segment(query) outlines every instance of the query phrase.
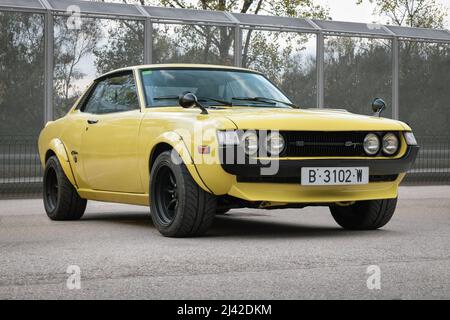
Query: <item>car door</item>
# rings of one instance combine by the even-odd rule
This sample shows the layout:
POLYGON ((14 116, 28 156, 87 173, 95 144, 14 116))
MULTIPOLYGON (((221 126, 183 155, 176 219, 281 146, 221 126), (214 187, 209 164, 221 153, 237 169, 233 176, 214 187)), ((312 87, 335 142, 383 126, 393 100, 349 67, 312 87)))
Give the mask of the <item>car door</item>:
POLYGON ((83 134, 79 158, 84 170, 84 176, 90 189, 104 191, 131 193, 143 193, 144 191, 138 171, 138 158, 137 141, 142 115, 139 105, 135 81, 132 71, 123 73, 111 75, 99 81, 90 97, 80 112, 86 114, 86 128, 83 134))

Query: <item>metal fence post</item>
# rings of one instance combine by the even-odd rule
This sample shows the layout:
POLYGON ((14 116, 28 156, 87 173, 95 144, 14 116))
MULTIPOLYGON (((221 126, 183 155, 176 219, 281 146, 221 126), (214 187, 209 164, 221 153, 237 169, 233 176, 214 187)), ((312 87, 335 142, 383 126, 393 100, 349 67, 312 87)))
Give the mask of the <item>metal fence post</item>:
POLYGON ((400 117, 399 91, 400 71, 399 64, 400 66, 399 43, 398 37, 394 37, 392 41, 392 98, 392 119, 399 119, 400 117))
POLYGON ((235 29, 235 37, 234 54, 235 66, 240 67, 242 67, 242 53, 243 55, 242 48, 242 30, 239 24, 236 24, 235 29))
POLYGON ((234 29, 235 33, 234 50, 234 65, 237 67, 242 67, 242 29, 239 21, 232 13, 228 12, 224 12, 227 17, 235 24, 234 29))
POLYGON ((144 63, 147 64, 152 64, 153 62, 153 24, 149 17, 145 21, 145 25, 144 38, 145 36, 144 45, 144 63))
POLYGON ((317 35, 316 56, 317 79, 317 108, 324 108, 325 81, 324 68, 325 49, 324 38, 325 38, 323 32, 319 32, 317 35))
POLYGON ((54 119, 53 101, 53 94, 54 52, 54 19, 52 11, 49 8, 47 3, 44 1, 42 2, 46 5, 47 11, 45 14, 44 25, 44 47, 45 53, 44 70, 44 124, 54 119))
POLYGON ((136 4, 135 6, 144 17, 146 17, 144 24, 144 64, 152 64, 153 62, 153 23, 152 23, 150 14, 141 6, 136 4))

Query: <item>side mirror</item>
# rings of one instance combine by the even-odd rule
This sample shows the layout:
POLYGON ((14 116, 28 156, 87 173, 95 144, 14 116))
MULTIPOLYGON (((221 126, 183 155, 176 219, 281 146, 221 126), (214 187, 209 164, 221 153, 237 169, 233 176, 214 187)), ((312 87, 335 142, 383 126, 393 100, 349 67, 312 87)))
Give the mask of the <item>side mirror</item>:
POLYGON ((182 93, 179 97, 179 105, 184 108, 191 108, 196 106, 200 108, 202 110, 202 114, 208 114, 208 113, 205 107, 200 103, 199 103, 198 99, 195 94, 194 94, 190 92, 184 92, 186 93, 182 93))
POLYGON ((386 104, 384 100, 380 98, 375 98, 372 103, 372 109, 374 113, 374 116, 376 116, 380 117, 382 112, 386 109, 386 104))

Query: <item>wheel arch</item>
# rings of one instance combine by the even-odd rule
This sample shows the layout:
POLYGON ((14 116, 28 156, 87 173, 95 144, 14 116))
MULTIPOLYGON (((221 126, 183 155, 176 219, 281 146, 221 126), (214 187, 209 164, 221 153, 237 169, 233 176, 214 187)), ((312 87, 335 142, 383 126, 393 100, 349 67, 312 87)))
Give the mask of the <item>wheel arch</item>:
POLYGON ((164 152, 169 151, 175 150, 181 158, 184 164, 194 180, 202 189, 209 193, 213 193, 206 185, 199 174, 197 169, 193 161, 192 156, 188 150, 183 139, 179 134, 174 132, 162 134, 157 140, 153 147, 150 151, 148 158, 148 169, 147 176, 150 178, 151 171, 154 163, 159 155, 164 152))
POLYGON ((44 158, 44 167, 51 156, 56 156, 66 176, 72 185, 76 188, 78 188, 76 181, 74 177, 69 158, 66 148, 62 141, 56 138, 51 140, 45 153, 44 158))

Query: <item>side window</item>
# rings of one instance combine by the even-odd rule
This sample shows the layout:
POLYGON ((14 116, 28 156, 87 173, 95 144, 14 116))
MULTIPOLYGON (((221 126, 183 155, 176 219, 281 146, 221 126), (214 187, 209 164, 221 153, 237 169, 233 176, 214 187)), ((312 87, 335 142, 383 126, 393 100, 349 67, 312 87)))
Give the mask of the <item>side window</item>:
POLYGON ((88 99, 85 105, 82 109, 83 112, 91 113, 95 114, 98 113, 100 102, 104 89, 105 85, 105 81, 103 81, 98 83, 94 89, 94 90, 88 99))
POLYGON ((84 112, 96 114, 103 114, 129 111, 139 109, 139 106, 134 79, 132 74, 118 76, 112 77, 99 82, 82 110, 84 112))

